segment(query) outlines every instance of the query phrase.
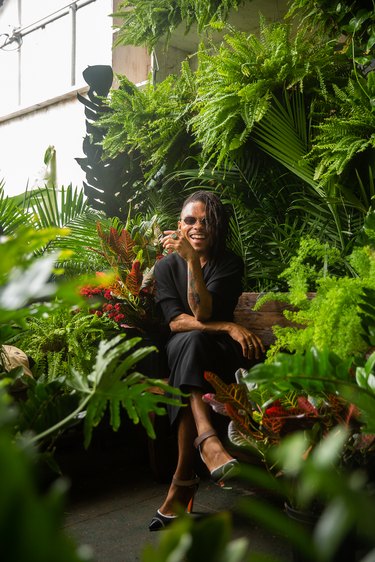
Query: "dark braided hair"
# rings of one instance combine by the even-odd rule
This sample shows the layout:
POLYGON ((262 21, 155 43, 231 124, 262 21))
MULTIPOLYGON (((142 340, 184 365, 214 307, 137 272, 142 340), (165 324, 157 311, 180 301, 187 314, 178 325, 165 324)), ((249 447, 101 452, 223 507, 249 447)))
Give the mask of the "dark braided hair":
POLYGON ((228 231, 228 216, 225 208, 216 194, 208 191, 199 190, 192 193, 184 202, 182 206, 182 210, 190 203, 200 201, 206 206, 206 216, 207 222, 206 229, 212 240, 212 246, 210 254, 210 259, 213 261, 217 261, 224 251, 226 247, 226 242, 228 231))

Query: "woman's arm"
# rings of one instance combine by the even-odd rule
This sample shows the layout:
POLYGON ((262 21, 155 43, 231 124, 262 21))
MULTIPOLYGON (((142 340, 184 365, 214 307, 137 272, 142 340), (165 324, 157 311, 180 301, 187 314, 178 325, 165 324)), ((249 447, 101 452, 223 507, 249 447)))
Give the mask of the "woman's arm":
POLYGON ((172 332, 180 332, 197 330, 220 333, 218 332, 226 333, 235 341, 237 341, 241 346, 244 357, 251 359, 253 358, 260 359, 263 353, 265 353, 265 349, 259 337, 254 334, 246 328, 233 322, 225 321, 211 321, 203 322, 198 320, 193 316, 186 314, 180 314, 171 320, 169 326, 172 332))
POLYGON ((165 248, 169 251, 175 251, 187 262, 187 300, 194 317, 198 321, 205 321, 210 319, 212 315, 212 298, 211 294, 207 289, 203 277, 202 268, 198 254, 196 252, 187 239, 182 236, 177 235, 175 231, 165 231, 166 236, 162 240, 165 248))

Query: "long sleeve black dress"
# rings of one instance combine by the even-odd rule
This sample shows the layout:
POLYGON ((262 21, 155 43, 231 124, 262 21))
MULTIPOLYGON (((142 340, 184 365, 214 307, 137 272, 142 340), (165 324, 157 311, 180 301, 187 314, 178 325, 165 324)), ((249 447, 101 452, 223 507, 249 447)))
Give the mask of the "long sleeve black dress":
MULTIPOLYGON (((204 371, 214 372, 226 382, 233 382, 235 370, 246 363, 239 343, 223 332, 205 332, 199 330, 171 333, 166 345, 166 351, 170 375, 169 383, 173 386, 185 391, 194 386, 204 392, 212 392, 212 388, 204 378, 204 371)), ((213 306, 211 321, 233 321, 233 313, 242 290, 243 261, 228 249, 216 263, 209 262, 202 268, 203 276, 207 289, 211 293, 213 306)), ((160 306, 165 320, 168 324, 172 319, 183 313, 193 315, 187 300, 187 263, 177 252, 164 257, 157 263, 154 271, 156 284, 156 301, 160 306)), ((177 417, 180 407, 167 407, 172 425, 177 417)))

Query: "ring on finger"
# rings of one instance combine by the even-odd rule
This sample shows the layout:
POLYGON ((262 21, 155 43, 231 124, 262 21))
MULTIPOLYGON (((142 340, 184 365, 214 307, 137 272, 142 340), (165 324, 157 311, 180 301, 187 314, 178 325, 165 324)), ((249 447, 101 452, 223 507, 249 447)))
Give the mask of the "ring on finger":
POLYGON ((178 238, 178 237, 177 233, 173 233, 171 236, 172 239, 177 240, 178 238))

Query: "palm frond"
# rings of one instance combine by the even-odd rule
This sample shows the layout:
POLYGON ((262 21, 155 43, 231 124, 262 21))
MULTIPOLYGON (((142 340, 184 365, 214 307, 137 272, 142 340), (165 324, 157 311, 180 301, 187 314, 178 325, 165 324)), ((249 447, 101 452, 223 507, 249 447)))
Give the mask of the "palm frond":
POLYGON ((27 220, 27 213, 22 212, 22 209, 18 206, 17 201, 13 198, 5 195, 5 190, 4 183, 0 181, 0 234, 9 235, 13 234, 19 228, 24 225, 27 220))

